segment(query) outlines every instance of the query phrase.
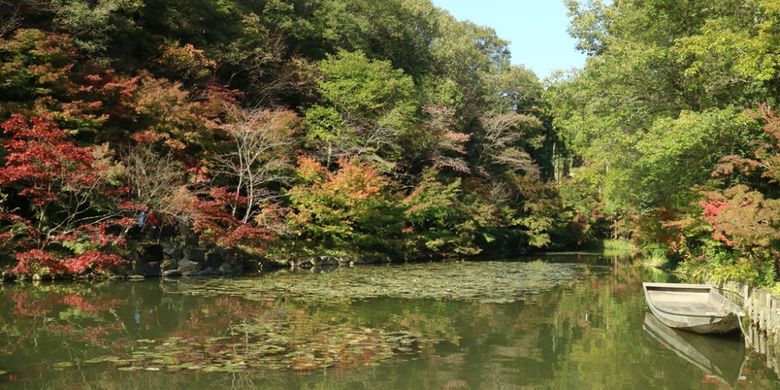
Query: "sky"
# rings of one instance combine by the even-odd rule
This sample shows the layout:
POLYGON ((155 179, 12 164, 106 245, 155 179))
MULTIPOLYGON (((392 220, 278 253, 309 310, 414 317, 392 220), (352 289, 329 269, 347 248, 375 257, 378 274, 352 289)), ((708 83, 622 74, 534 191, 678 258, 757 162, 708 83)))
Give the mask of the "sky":
POLYGON ((562 0, 433 0, 434 5, 449 11, 458 20, 470 20, 476 24, 494 28, 499 37, 511 42, 512 63, 523 65, 531 69, 542 79, 550 75, 557 69, 583 68, 586 56, 576 50, 574 39, 567 34, 568 23, 567 10, 562 0))

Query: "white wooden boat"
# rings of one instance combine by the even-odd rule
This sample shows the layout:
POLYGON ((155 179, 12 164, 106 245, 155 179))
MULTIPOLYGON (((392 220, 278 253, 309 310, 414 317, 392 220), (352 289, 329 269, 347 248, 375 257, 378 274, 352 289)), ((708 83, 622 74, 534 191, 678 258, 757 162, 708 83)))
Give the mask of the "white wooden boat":
POLYGON ((647 303, 654 315, 663 323, 669 327, 701 334, 724 334, 739 330, 739 316, 743 315, 741 308, 726 298, 711 286, 702 284, 662 283, 643 283, 644 292, 647 303))
POLYGON ((708 337, 688 332, 680 331, 668 327, 662 323, 651 313, 646 313, 643 329, 662 345, 682 358, 703 370, 708 374, 716 377, 726 383, 733 385, 741 378, 742 367, 745 360, 745 346, 742 339, 734 337, 708 337))

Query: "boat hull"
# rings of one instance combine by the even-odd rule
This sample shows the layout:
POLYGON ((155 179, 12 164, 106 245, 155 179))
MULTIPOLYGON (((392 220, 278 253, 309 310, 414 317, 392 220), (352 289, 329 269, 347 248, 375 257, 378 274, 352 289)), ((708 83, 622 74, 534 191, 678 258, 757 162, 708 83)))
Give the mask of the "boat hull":
POLYGON ((737 315, 741 309, 721 295, 710 286, 704 285, 653 283, 644 283, 645 296, 649 307, 658 320, 667 326, 673 328, 701 334, 727 334, 739 330, 739 319, 737 315))

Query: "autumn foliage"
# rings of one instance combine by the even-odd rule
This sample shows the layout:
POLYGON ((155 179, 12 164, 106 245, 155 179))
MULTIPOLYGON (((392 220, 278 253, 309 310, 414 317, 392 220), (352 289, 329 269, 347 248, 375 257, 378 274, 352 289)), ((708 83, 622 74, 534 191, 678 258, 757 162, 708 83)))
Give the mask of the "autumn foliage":
POLYGON ((682 228, 683 238, 677 252, 688 259, 684 269, 701 278, 726 279, 741 279, 760 284, 772 284, 780 273, 780 251, 780 193, 777 187, 780 170, 776 163, 780 157, 780 119, 765 105, 756 110, 756 115, 763 124, 763 132, 757 133, 750 152, 744 155, 731 155, 723 157, 712 174, 719 188, 703 191, 704 200, 700 201, 699 218, 686 220, 675 227, 682 228))
POLYGON ((63 191, 81 192, 97 186, 99 178, 92 169, 95 161, 94 150, 89 147, 80 147, 67 140, 65 131, 58 128, 57 124, 52 121, 37 117, 28 120, 18 113, 0 125, 6 135, 11 138, 3 143, 6 151, 5 164, 0 170, 0 186, 16 186, 19 190, 18 195, 27 198, 37 206, 44 206, 58 199, 63 191))
POLYGON ((79 0, 64 2, 27 2, 9 19, 0 16, 0 160, 0 247, 4 268, 13 274, 58 277, 120 271, 148 243, 228 249, 251 257, 266 256, 281 262, 304 255, 381 256, 385 258, 428 258, 479 254, 500 230, 516 249, 526 245, 545 246, 552 222, 529 218, 537 209, 532 204, 555 205, 556 193, 543 191, 552 128, 541 117, 541 83, 531 71, 511 65, 506 44, 492 30, 457 21, 427 1, 368 2, 356 8, 347 0, 289 4, 227 0, 219 5, 168 1, 97 2, 79 0), (369 21, 385 23, 394 22, 376 30, 369 21), (401 28, 401 34, 384 33, 401 28))

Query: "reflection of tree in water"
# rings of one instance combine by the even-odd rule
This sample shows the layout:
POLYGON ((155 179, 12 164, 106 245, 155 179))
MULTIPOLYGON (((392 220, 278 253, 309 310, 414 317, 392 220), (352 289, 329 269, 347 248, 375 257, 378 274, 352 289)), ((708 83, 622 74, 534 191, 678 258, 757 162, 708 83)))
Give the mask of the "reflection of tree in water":
MULTIPOLYGON (((106 285, 53 285, 36 288, 3 288, 0 310, 7 319, 1 326, 0 350, 3 360, 17 364, 9 368, 27 387, 73 387, 86 382, 98 388, 179 388, 183 382, 201 387, 370 389, 377 388, 506 388, 521 385, 533 388, 588 388, 597 383, 606 388, 678 386, 692 388, 707 386, 705 374, 649 339, 641 329, 645 306, 639 286, 644 277, 633 263, 622 261, 609 268, 596 264, 584 268, 578 282, 562 285, 544 293, 523 295, 521 300, 511 304, 453 300, 375 298, 360 300, 277 299, 260 297, 252 301, 224 294, 197 296, 175 293, 162 293, 158 283, 117 283, 106 285), (404 331, 417 335, 408 352, 395 355, 375 366, 364 365, 375 361, 369 348, 366 355, 347 352, 330 369, 298 372, 253 368, 224 373, 183 370, 169 373, 151 371, 123 372, 106 365, 91 365, 83 362, 96 356, 142 350, 169 353, 159 346, 177 336, 187 353, 208 353, 212 348, 221 351, 220 337, 242 337, 242 332, 248 332, 247 353, 261 345, 269 331, 289 340, 286 346, 320 355, 326 346, 343 346, 350 340, 359 340, 366 329, 388 335, 404 331), (53 372, 57 362, 75 362, 73 366, 53 372)), ((751 383, 771 386, 774 377, 754 361, 745 373, 751 383)), ((545 264, 538 264, 538 275, 549 271, 545 264)), ((304 368, 308 360, 299 361, 304 368)))
MULTIPOLYGON (((262 376, 262 368, 314 369, 323 366, 350 367, 388 358, 396 352, 411 353, 416 349, 414 335, 365 327, 352 319, 347 302, 286 302, 282 300, 247 301, 228 297, 194 297, 179 295, 160 296, 158 287, 147 283, 135 284, 118 284, 116 289, 105 291, 76 287, 68 289, 34 289, 5 291, 4 309, 10 320, 3 325, 3 333, 10 342, 2 350, 14 360, 27 363, 12 368, 26 378, 66 375, 52 373, 52 369, 81 367, 98 356, 120 365, 119 371, 129 365, 132 351, 132 365, 147 369, 182 369, 178 363, 201 366, 207 370, 215 363, 212 354, 219 353, 219 362, 224 363, 230 353, 241 360, 236 368, 262 376), (253 366, 252 356, 272 342, 270 351, 266 348, 253 366), (175 364, 169 361, 161 367, 158 359, 178 359, 175 364), (148 354, 148 359, 136 359, 138 350, 148 354), (85 296, 100 297, 92 301, 84 300, 85 296)), ((94 376, 100 371, 94 366, 85 369, 94 376)))

